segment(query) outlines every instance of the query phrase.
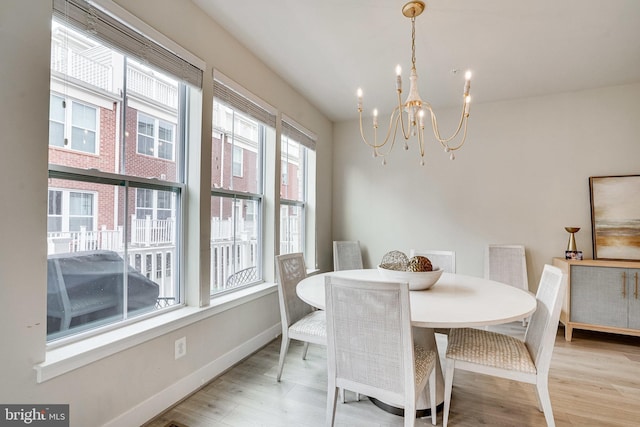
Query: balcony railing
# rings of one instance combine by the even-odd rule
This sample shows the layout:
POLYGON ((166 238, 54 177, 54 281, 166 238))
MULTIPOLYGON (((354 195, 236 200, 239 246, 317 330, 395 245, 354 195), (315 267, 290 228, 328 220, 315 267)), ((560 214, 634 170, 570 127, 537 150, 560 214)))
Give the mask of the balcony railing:
POLYGON ((148 246, 162 244, 172 244, 175 242, 174 227, 175 222, 173 219, 161 220, 153 219, 149 216, 143 219, 138 219, 132 214, 131 222, 132 226, 131 241, 131 245, 137 245, 148 246))
POLYGON ((128 67, 127 72, 127 89, 132 92, 145 97, 172 108, 177 108, 178 100, 178 91, 177 86, 156 78, 142 71, 132 67, 128 67))
MULTIPOLYGON (((129 265, 153 281, 160 285, 160 297, 167 298, 176 297, 175 282, 176 261, 175 224, 174 220, 152 220, 148 218, 140 220, 132 218, 131 242, 127 249, 126 255, 129 265)), ((224 290, 229 276, 240 270, 258 265, 258 248, 257 239, 251 238, 239 241, 225 237, 210 241, 211 255, 211 292, 224 290)), ((121 226, 114 230, 107 230, 105 225, 99 230, 87 230, 83 227, 80 231, 70 232, 48 232, 48 254, 101 250, 112 250, 125 258, 124 231, 121 226)))
POLYGON ((107 91, 113 91, 113 77, 112 66, 103 64, 80 54, 66 47, 62 43, 56 42, 52 42, 51 68, 52 70, 84 82, 107 91))

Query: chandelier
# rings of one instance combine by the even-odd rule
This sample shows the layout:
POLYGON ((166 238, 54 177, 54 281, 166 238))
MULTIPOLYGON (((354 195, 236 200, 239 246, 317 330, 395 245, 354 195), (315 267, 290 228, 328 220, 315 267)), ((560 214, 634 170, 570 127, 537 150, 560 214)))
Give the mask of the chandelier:
POLYGON ((393 149, 399 127, 405 140, 404 145, 405 150, 409 150, 408 141, 412 136, 417 137, 420 156, 420 164, 424 166, 424 124, 426 112, 430 114, 432 128, 435 138, 449 155, 451 160, 455 159, 454 152, 461 148, 466 140, 469 113, 470 95, 469 97, 471 72, 466 72, 464 85, 461 116, 457 128, 453 134, 446 138, 441 137, 435 114, 430 103, 422 100, 418 92, 415 52, 415 18, 421 14, 426 7, 424 1, 410 1, 402 7, 402 13, 411 20, 412 33, 411 48, 412 53, 409 92, 405 102, 402 102, 402 89, 401 66, 396 66, 396 88, 398 104, 390 115, 389 126, 383 141, 378 142, 378 109, 373 109, 373 128, 374 138, 372 143, 367 140, 364 135, 362 119, 363 103, 363 93, 359 87, 357 94, 360 130, 363 141, 373 149, 373 157, 383 157, 382 165, 386 165, 386 157, 393 149), (463 130, 461 138, 456 140, 462 129, 463 130), (384 148, 389 142, 389 148, 384 148))

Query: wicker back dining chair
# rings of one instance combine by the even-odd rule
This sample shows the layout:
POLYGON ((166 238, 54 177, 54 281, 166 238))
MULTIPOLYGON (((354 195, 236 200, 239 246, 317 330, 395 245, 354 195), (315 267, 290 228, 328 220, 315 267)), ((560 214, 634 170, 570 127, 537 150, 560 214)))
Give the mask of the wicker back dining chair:
POLYGON ((450 273, 456 273, 456 257, 455 251, 433 250, 422 250, 410 249, 410 257, 419 256, 424 256, 428 258, 431 262, 433 266, 437 266, 445 272, 450 273))
POLYGON ((328 373, 326 425, 334 426, 338 388, 348 389, 404 408, 404 425, 413 427, 415 422, 417 399, 428 381, 430 386, 432 424, 436 424, 435 375, 436 352, 432 350, 428 351, 413 342, 408 283, 380 282, 371 283, 367 281, 327 276, 325 284, 327 319, 328 373))
POLYGON ((299 282, 306 277, 306 268, 303 253, 294 253, 276 256, 276 269, 282 329, 282 338, 277 377, 277 381, 280 381, 285 359, 292 338, 304 342, 303 359, 306 358, 309 343, 326 345, 326 317, 324 311, 315 310, 299 298, 296 293, 296 287, 299 282))
POLYGON ((363 264, 362 255, 359 241, 333 241, 333 257, 334 271, 358 269, 363 269, 363 264))
POLYGON ((484 330, 471 328, 451 329, 446 352, 445 399, 443 426, 447 425, 451 400, 454 370, 461 369, 532 384, 536 386, 539 410, 543 411, 548 426, 555 426, 548 386, 548 374, 558 326, 559 317, 567 281, 560 269, 550 265, 545 265, 536 295, 537 303, 536 311, 532 315, 526 330, 524 341, 511 336, 484 330))
POLYGON ((525 251, 525 247, 521 245, 488 244, 485 260, 485 278, 508 284, 529 291, 528 282, 525 251))
MULTIPOLYGON (((528 279, 526 263, 525 248, 523 245, 513 245, 489 244, 486 251, 485 262, 485 278, 508 284, 515 287, 528 291, 528 279)), ((526 326, 527 319, 523 319, 523 326, 526 326)))

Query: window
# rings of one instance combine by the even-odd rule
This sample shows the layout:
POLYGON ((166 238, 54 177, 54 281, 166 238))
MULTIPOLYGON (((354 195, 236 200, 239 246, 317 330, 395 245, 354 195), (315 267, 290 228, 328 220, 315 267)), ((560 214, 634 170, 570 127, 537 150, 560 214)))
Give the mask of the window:
POLYGON ((65 232, 86 230, 93 231, 96 218, 94 217, 96 193, 91 193, 78 191, 49 189, 48 202, 48 233, 65 232))
POLYGON ((181 303, 182 288, 180 270, 181 213, 185 171, 185 127, 189 120, 185 104, 192 85, 201 89, 202 71, 125 24, 88 5, 84 0, 54 1, 54 18, 52 23, 51 86, 49 128, 49 155, 47 328, 47 341, 69 338, 79 333, 91 333, 99 327, 111 328, 181 303), (144 61, 139 61, 138 52, 145 52, 144 61), (85 31, 88 20, 93 31, 85 31))
POLYGON ((275 144, 275 116, 253 100, 249 99, 226 84, 216 80, 214 84, 212 162, 211 223, 211 295, 257 282, 261 279, 262 263, 261 253, 262 239, 263 179, 264 175, 263 154, 265 144, 275 144))
POLYGON ((234 177, 242 177, 243 173, 243 155, 244 155, 242 147, 233 146, 232 167, 232 172, 234 177))
POLYGON ((281 139, 281 170, 280 193, 280 254, 299 252, 305 252, 307 189, 307 170, 308 150, 316 146, 313 139, 283 119, 283 131, 281 139))
POLYGON ((175 131, 175 125, 166 121, 153 118, 138 111, 137 142, 137 152, 143 154, 169 160, 173 160, 174 139, 175 131))
POLYGON ((149 218, 155 220, 168 220, 175 216, 174 209, 173 211, 174 202, 172 193, 164 191, 145 189, 136 189, 136 219, 142 219, 149 218))
POLYGON ((97 108, 74 100, 67 100, 63 97, 55 94, 50 94, 49 145, 93 154, 97 153, 97 139, 98 119, 97 108))

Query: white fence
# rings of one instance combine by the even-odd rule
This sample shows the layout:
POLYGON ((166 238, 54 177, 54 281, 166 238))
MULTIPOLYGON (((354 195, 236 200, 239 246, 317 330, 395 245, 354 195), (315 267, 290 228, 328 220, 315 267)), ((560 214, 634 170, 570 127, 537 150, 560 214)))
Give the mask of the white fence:
POLYGON ((155 220, 148 216, 144 219, 138 219, 132 214, 131 223, 132 232, 131 237, 131 244, 148 246, 160 244, 173 244, 175 241, 175 237, 174 233, 175 229, 175 219, 159 220, 155 220))
MULTIPOLYGON (((160 286, 160 297, 176 297, 176 263, 175 222, 171 220, 132 219, 131 243, 127 247, 126 255, 128 264, 160 286)), ((211 272, 211 291, 214 292, 225 289, 226 280, 233 273, 246 268, 258 265, 258 250, 257 239, 253 238, 239 241, 227 238, 219 238, 210 242, 211 254, 210 264, 211 272)), ((48 254, 67 253, 97 250, 109 250, 117 252, 121 257, 125 257, 125 238, 123 228, 119 227, 115 230, 107 230, 105 225, 101 230, 87 230, 83 227, 80 232, 48 232, 48 254)), ((222 227, 228 230, 228 223, 222 227)))
POLYGON ((131 91, 170 107, 177 108, 178 98, 178 93, 177 84, 173 84, 163 81, 132 67, 128 67, 127 72, 127 88, 131 91))
POLYGON ((52 42, 51 69, 57 72, 67 75, 107 91, 112 91, 113 79, 113 75, 112 66, 99 63, 64 46, 61 42, 52 42))

